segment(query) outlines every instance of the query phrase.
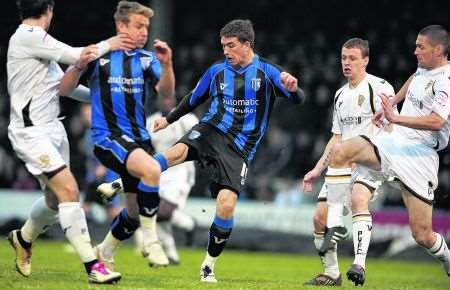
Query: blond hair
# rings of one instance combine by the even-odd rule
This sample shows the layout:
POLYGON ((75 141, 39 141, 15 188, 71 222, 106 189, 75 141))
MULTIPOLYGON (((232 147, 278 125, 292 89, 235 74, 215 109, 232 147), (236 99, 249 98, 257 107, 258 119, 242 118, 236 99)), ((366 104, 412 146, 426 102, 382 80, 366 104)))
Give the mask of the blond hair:
POLYGON ((128 23, 129 21, 129 15, 132 14, 139 14, 144 16, 148 18, 151 18, 154 14, 153 10, 152 9, 137 2, 125 1, 120 1, 117 6, 116 11, 114 15, 114 18, 116 22, 121 22, 128 23))

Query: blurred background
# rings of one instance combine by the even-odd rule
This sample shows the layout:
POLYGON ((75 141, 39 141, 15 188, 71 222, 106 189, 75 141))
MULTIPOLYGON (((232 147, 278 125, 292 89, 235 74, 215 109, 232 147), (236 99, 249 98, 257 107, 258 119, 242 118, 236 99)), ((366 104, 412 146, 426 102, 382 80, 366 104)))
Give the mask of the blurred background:
MULTIPOLYGON (((294 106, 281 100, 275 106, 268 131, 249 172, 247 189, 238 207, 236 232, 231 240, 230 247, 245 248, 252 250, 301 251, 313 253, 312 232, 312 219, 317 193, 322 184, 317 184, 314 194, 306 194, 301 191, 301 177, 315 165, 330 137, 333 97, 336 90, 345 83, 340 66, 340 48, 348 38, 357 37, 368 39, 370 44, 370 61, 367 72, 387 79, 397 91, 417 67, 414 51, 418 30, 429 24, 440 24, 450 30, 450 1, 374 1, 354 0, 300 1, 264 0, 252 1, 240 0, 214 1, 200 0, 192 1, 154 0, 139 2, 150 6, 156 11, 151 23, 149 43, 156 37, 168 42, 173 48, 177 98, 181 98, 193 88, 203 72, 214 62, 223 57, 218 34, 221 27, 232 19, 243 18, 252 20, 256 33, 256 52, 281 66, 297 77, 308 98, 304 106, 294 106), (245 238, 250 228, 253 239, 262 235, 267 242, 259 243, 245 238)), ((9 120, 9 98, 6 86, 6 56, 8 40, 19 23, 14 0, 3 0, 0 15, 0 149, 0 223, 18 219, 12 223, 25 219, 30 204, 38 195, 39 185, 15 156, 7 137, 7 127, 9 120)), ((55 0, 54 18, 49 33, 57 39, 73 46, 84 46, 115 35, 113 16, 118 0, 74 1, 55 0)), ((389 193, 373 204, 374 215, 373 254, 389 256, 418 256, 410 247, 415 244, 409 237, 406 214, 399 194, 389 193)), ((86 190, 88 173, 86 145, 83 137, 87 128, 81 113, 81 104, 62 97, 61 105, 72 150, 72 169, 82 190, 86 190)), ((436 194, 434 227, 450 239, 450 150, 440 151, 439 187, 436 194)), ((214 212, 214 203, 210 200, 207 185, 208 173, 198 170, 196 181, 186 208, 197 220, 200 230, 209 226, 214 212)), ((92 220, 100 224, 105 223, 107 218, 94 210, 92 220)), ((206 235, 198 235, 197 245, 205 246, 206 235)), ((197 113, 199 117, 207 106, 203 105, 197 113)), ((149 113, 155 110, 154 106, 148 105, 149 113)), ((347 244, 347 252, 351 254, 351 245, 347 244)), ((12 225, 5 224, 4 230, 12 225)))

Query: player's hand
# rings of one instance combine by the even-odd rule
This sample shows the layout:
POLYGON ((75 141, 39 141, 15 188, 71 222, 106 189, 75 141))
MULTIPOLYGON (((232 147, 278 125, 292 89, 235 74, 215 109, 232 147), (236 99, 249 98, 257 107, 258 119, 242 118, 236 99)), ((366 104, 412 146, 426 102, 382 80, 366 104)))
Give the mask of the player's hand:
POLYGON ((153 44, 158 60, 160 61, 162 65, 172 65, 172 51, 168 44, 158 39, 155 39, 153 44))
POLYGON ((119 50, 123 50, 127 51, 132 50, 136 48, 136 42, 132 40, 128 34, 124 33, 120 33, 117 35, 112 37, 107 40, 106 40, 110 46, 110 50, 113 51, 119 50))
POLYGON ((372 117, 372 123, 379 128, 383 127, 384 123, 385 116, 384 115, 384 111, 382 110, 375 112, 372 117))
POLYGON ((313 183, 321 176, 321 172, 319 170, 315 169, 313 169, 306 174, 303 179, 303 191, 306 192, 312 192, 313 188, 313 183))
POLYGON ((75 67, 81 70, 84 70, 89 63, 97 58, 98 50, 97 46, 95 45, 90 45, 85 47, 82 51, 78 60, 75 64, 75 67))
POLYGON ((298 87, 298 82, 297 78, 286 72, 281 72, 280 77, 281 82, 284 87, 290 92, 294 92, 297 91, 298 87))
POLYGON ((381 94, 380 96, 382 100, 382 103, 381 103, 383 110, 384 116, 389 122, 394 123, 395 114, 393 108, 391 100, 392 98, 388 96, 385 94, 381 94))
POLYGON ((166 128, 169 124, 166 118, 167 117, 162 117, 154 121, 151 132, 154 133, 162 129, 166 128))

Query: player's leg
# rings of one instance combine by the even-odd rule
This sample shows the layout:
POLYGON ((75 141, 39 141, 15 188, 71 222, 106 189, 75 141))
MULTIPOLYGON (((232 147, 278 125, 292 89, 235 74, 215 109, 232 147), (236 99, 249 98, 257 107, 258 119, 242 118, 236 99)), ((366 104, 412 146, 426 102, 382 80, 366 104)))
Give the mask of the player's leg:
POLYGON ((143 246, 149 260, 150 266, 165 266, 170 263, 161 246, 157 235, 156 226, 156 220, 160 202, 159 191, 159 180, 161 172, 165 170, 169 167, 180 163, 184 161, 187 155, 188 147, 184 143, 179 143, 168 149, 164 154, 156 154, 153 158, 142 150, 137 149, 130 153, 127 162, 127 169, 130 174, 140 179, 138 186, 138 202, 140 214, 139 215, 140 224, 143 235, 143 246))
POLYGON ((46 196, 43 196, 35 201, 32 206, 30 214, 24 225, 18 230, 14 230, 9 233, 8 238, 9 241, 16 251, 16 268, 19 273, 26 277, 31 274, 31 268, 32 244, 40 234, 44 232, 52 225, 58 223, 58 215, 57 208, 58 202, 54 194, 49 190, 47 190, 46 196))
POLYGON ((380 169, 380 161, 376 150, 373 144, 367 138, 359 136, 337 145, 334 149, 329 168, 328 168, 325 179, 328 189, 328 194, 327 201, 328 205, 327 224, 328 229, 320 252, 322 254, 333 248, 334 244, 348 236, 348 232, 345 228, 343 223, 344 205, 346 197, 350 196, 352 183, 352 164, 357 163, 373 169, 380 169))
MULTIPOLYGON (((137 194, 133 193, 125 193, 125 206, 113 220, 110 226, 110 229, 102 242, 95 247, 97 257, 101 260, 111 269, 115 269, 114 256, 117 250, 123 241, 131 237, 139 227, 139 208, 137 202, 137 194)), ((133 187, 133 185, 128 185, 128 183, 133 184, 132 179, 129 177, 124 176, 125 185, 126 189, 129 186, 133 187)))
MULTIPOLYGON (((340 286, 342 283, 338 262, 337 255, 337 244, 334 248, 328 251, 323 255, 319 255, 324 271, 323 273, 318 275, 314 278, 304 283, 304 285, 314 285, 321 286, 319 285, 336 286, 340 286)), ((314 245, 318 251, 322 246, 324 239, 326 227, 327 211, 328 207, 326 201, 326 188, 327 187, 323 186, 319 195, 319 199, 317 203, 316 208, 313 219, 314 227, 314 245)))
POLYGON ((417 195, 413 195, 410 190, 404 188, 402 191, 402 196, 408 211, 410 225, 412 234, 417 243, 426 249, 429 254, 439 260, 442 264, 447 275, 450 277, 450 252, 443 236, 438 233, 432 231, 432 204, 428 203, 421 199, 417 198, 417 195))
POLYGON ((372 195, 372 191, 376 188, 372 185, 367 183, 367 180, 361 180, 356 181, 352 190, 352 220, 353 234, 354 256, 354 260, 351 267, 347 273, 347 278, 355 283, 356 286, 365 284, 365 264, 367 253, 369 247, 372 229, 372 218, 369 209, 369 201, 372 195))
POLYGON ((170 222, 166 220, 167 221, 158 221, 157 226, 158 231, 158 235, 167 256, 171 265, 177 265, 180 263, 180 259, 177 251, 175 239, 174 239, 172 226, 170 222))
POLYGON ((48 176, 46 183, 56 195, 58 199, 59 221, 66 237, 74 248, 85 266, 86 271, 89 275, 89 281, 95 283, 111 283, 120 280, 121 276, 120 273, 113 272, 104 267, 103 263, 98 261, 92 247, 84 212, 80 205, 78 188, 75 179, 69 169, 66 167, 53 176, 48 176))
POLYGON ((178 208, 174 209, 174 210, 170 219, 170 223, 177 228, 181 229, 182 230, 186 233, 186 240, 185 245, 188 246, 192 246, 194 242, 195 235, 196 225, 195 219, 193 217, 182 210, 178 208))
POLYGON ((234 223, 233 216, 238 197, 237 193, 227 188, 223 188, 219 190, 216 201, 216 214, 209 231, 209 236, 206 256, 202 264, 200 273, 202 282, 217 282, 214 273, 214 266, 220 254, 222 253, 231 234, 234 223))

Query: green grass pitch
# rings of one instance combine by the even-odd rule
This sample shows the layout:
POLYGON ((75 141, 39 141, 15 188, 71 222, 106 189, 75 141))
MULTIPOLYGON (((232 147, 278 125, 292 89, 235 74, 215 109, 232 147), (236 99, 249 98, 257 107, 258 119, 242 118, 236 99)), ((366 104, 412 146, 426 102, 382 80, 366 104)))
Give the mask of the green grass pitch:
MULTIPOLYGON (((87 277, 81 264, 76 255, 65 250, 65 244, 60 242, 38 241, 33 249, 32 276, 25 278, 16 273, 13 264, 14 254, 8 243, 2 239, 0 243, 0 289, 56 289, 60 290, 83 289, 111 289, 132 290, 155 289, 316 289, 316 287, 308 287, 302 286, 303 282, 312 277, 320 271, 320 264, 317 257, 292 254, 254 253, 226 250, 216 265, 215 273, 219 283, 212 285, 199 282, 199 267, 204 255, 204 250, 181 249, 181 265, 160 269, 152 269, 147 266, 145 259, 138 255, 131 246, 124 246, 120 248, 116 258, 117 270, 121 272, 123 276, 121 281, 115 285, 93 285, 87 283, 87 277)), ((368 276, 363 289, 450 289, 450 279, 445 275, 441 266, 438 262, 426 262, 379 260, 370 259, 368 263, 368 276)), ((345 272, 352 261, 348 258, 342 258, 340 262, 341 271, 345 272)), ((344 278, 344 285, 339 289, 356 289, 352 284, 344 278)))

